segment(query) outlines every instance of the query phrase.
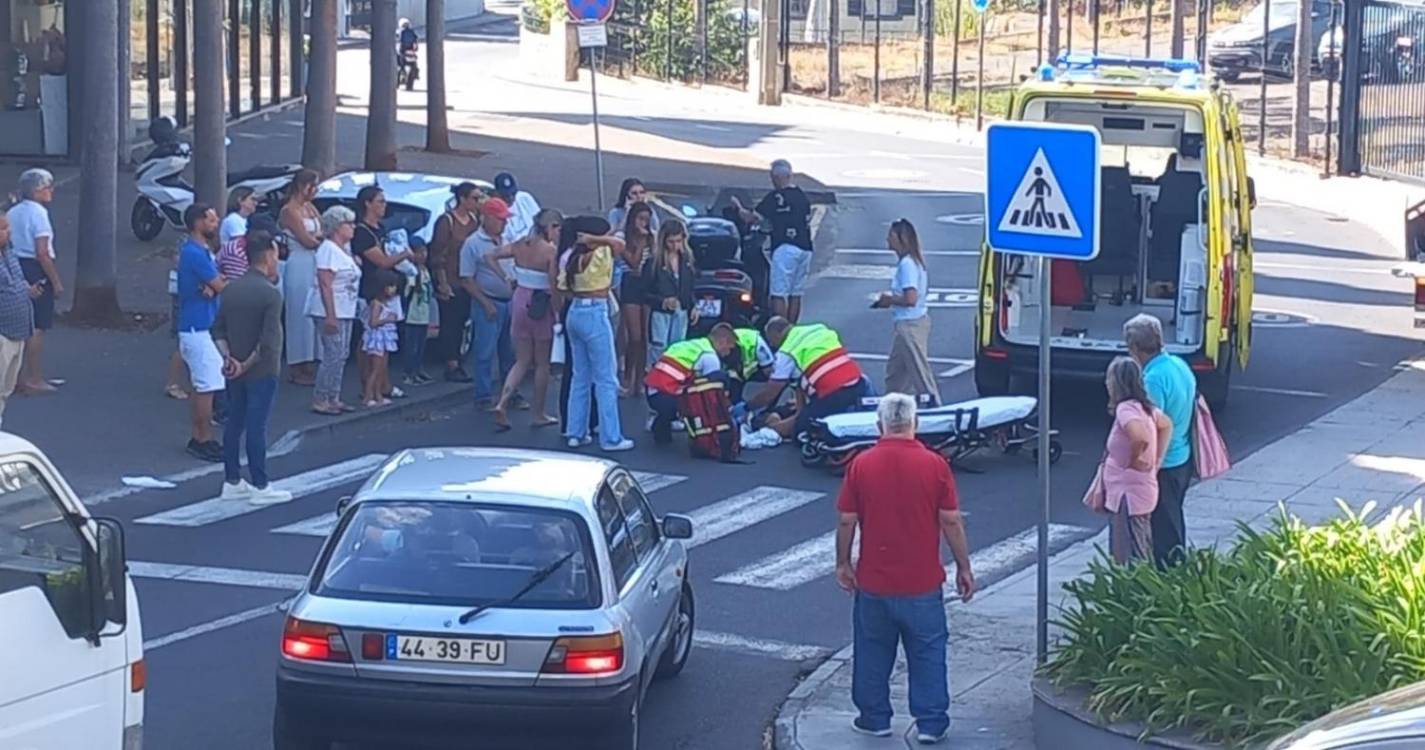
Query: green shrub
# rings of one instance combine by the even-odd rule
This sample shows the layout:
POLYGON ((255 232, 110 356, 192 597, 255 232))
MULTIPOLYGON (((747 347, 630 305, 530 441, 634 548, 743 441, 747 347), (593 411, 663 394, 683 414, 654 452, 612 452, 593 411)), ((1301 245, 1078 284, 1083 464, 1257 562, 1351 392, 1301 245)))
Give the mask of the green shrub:
MULTIPOLYGON (((648 0, 640 4, 620 3, 615 18, 637 32, 629 35, 628 45, 632 48, 624 51, 625 56, 636 54, 639 74, 662 78, 670 74, 672 78, 691 81, 699 78, 702 61, 699 54, 695 12, 697 0, 648 0)), ((737 81, 743 79, 746 38, 757 34, 756 26, 749 26, 745 35, 740 15, 742 3, 707 1, 706 18, 708 36, 706 78, 715 81, 737 81)))
POLYGON ((1083 685, 1090 689, 1089 707, 1105 719, 1142 722, 1150 734, 1180 727, 1208 740, 1239 744, 1271 738, 1339 707, 1425 677, 1425 521, 1419 501, 1411 508, 1398 508, 1374 527, 1366 522, 1374 503, 1353 514, 1343 503, 1344 517, 1315 528, 1284 516, 1261 534, 1242 526, 1232 551, 1194 550, 1183 565, 1162 572, 1150 565, 1118 566, 1102 557, 1093 563, 1087 576, 1065 586, 1074 601, 1058 623, 1066 631, 1044 671, 1058 686, 1083 685))

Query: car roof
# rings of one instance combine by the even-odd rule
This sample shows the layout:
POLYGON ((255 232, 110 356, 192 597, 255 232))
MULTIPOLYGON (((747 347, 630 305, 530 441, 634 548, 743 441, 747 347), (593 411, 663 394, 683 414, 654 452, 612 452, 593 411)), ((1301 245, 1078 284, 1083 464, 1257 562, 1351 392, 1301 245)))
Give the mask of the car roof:
POLYGON ((27 440, 17 435, 6 432, 0 432, 0 455, 29 454, 38 455, 40 452, 34 444, 27 440))
POLYGON ((318 189, 318 197, 335 197, 353 199, 361 188, 371 185, 379 185, 389 201, 411 204, 431 211, 437 215, 444 210, 448 202, 452 197, 451 188, 463 182, 471 182, 486 192, 493 192, 493 185, 486 181, 465 177, 420 173, 376 171, 357 171, 338 174, 321 183, 318 189))
POLYGON ((1269 746, 1270 750, 1311 750, 1352 747, 1359 743, 1384 741, 1394 739, 1417 739, 1425 734, 1425 680, 1371 697, 1326 715, 1281 738, 1269 746))
POLYGON ((378 499, 410 499, 544 505, 577 512, 589 508, 605 475, 618 464, 612 461, 562 452, 480 447, 430 447, 407 449, 392 455, 368 480, 355 497, 357 502, 378 499))

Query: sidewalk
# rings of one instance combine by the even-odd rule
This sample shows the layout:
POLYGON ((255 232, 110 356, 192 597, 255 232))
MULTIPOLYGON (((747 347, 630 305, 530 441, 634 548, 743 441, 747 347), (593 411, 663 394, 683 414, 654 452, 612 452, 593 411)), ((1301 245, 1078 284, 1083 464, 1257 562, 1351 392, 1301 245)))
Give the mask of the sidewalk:
MULTIPOLYGON (((1277 502, 1307 522, 1318 522, 1338 514, 1337 497, 1356 508, 1373 499, 1384 509, 1420 498, 1425 490, 1425 358, 1401 366, 1397 374, 1382 385, 1236 464, 1225 476, 1192 487, 1186 509, 1190 541, 1197 546, 1231 543, 1239 521, 1259 529, 1275 519, 1277 502)), ((979 593, 969 605, 947 605, 951 636, 949 664, 952 692, 952 731, 944 746, 964 750, 1028 750, 1036 747, 1030 722, 1030 682, 1034 666, 1036 572, 1032 566, 979 593)), ((849 646, 829 659, 792 692, 777 717, 775 747, 779 750, 813 750, 899 747, 895 742, 856 735, 848 727, 856 712, 850 700, 851 650, 849 646)), ((1082 574, 1099 547, 1107 548, 1107 532, 1073 546, 1051 558, 1051 605, 1062 606, 1061 584, 1082 574)), ((903 661, 893 674, 892 697, 897 713, 894 728, 899 736, 909 731, 903 661)))

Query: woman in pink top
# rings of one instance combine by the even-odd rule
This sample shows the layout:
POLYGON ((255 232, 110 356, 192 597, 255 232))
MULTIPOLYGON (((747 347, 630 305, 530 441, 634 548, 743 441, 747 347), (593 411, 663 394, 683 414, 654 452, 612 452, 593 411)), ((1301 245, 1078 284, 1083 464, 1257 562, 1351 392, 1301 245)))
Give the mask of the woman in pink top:
POLYGON ((1114 416, 1102 469, 1102 480, 1105 492, 1105 509, 1112 517, 1110 528, 1110 550, 1115 560, 1121 563, 1152 558, 1152 539, 1150 518, 1158 499, 1157 471, 1167 447, 1172 429, 1171 420, 1151 402, 1146 391, 1140 366, 1131 357, 1117 357, 1108 367, 1106 379, 1110 411, 1114 416))

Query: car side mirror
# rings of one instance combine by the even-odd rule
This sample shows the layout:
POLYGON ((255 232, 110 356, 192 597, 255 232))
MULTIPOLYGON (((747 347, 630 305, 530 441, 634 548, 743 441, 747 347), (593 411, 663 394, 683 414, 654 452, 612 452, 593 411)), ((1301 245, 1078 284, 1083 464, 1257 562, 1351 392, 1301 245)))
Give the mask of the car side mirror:
POLYGON ((1256 209, 1258 202, 1256 188, 1254 178, 1249 176, 1247 179, 1247 195, 1250 209, 1256 209))
POLYGON ((94 518, 95 544, 93 549, 86 548, 85 570, 88 575, 91 619, 91 633, 95 639, 99 638, 110 622, 123 627, 127 624, 127 573, 124 530, 119 521, 111 518, 94 518))
POLYGON ((685 516, 670 513, 662 518, 661 523, 663 534, 666 538, 681 540, 691 539, 693 535, 693 523, 691 519, 685 516))
POLYGON ((343 515, 354 497, 347 495, 339 498, 336 504, 335 512, 339 519, 343 515))

